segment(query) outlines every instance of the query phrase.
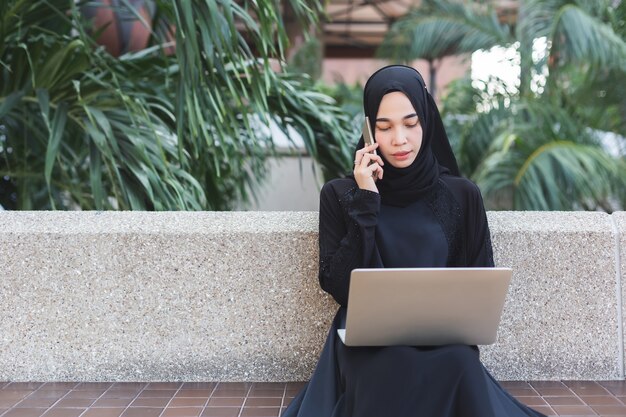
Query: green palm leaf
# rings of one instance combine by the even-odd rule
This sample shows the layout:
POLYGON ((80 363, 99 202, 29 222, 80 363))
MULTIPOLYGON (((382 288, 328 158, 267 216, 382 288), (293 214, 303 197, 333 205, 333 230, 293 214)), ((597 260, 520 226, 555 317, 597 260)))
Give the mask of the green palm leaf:
POLYGON ((429 0, 424 2, 423 6, 412 11, 395 23, 387 34, 379 50, 379 56, 405 62, 422 58, 430 61, 446 56, 473 52, 480 49, 488 49, 496 45, 507 45, 514 41, 510 27, 500 23, 494 10, 473 8, 470 6, 455 2, 443 0, 429 0))
POLYGON ((553 50, 552 54, 558 54, 560 61, 583 63, 589 63, 595 68, 599 68, 604 70, 616 68, 626 72, 626 42, 616 34, 609 25, 584 12, 581 8, 571 5, 567 5, 560 10, 550 35, 553 50))
MULTIPOLYGON (((241 3, 233 0, 156 1, 157 12, 151 48, 115 59, 95 44, 74 0, 3 1, 0 19, 0 136, 8 141, 0 153, 0 176, 9 178, 10 193, 18 197, 9 205, 16 208, 149 209, 228 209, 245 199, 266 174, 265 161, 274 148, 270 137, 257 127, 276 119, 284 129, 295 129, 303 135, 307 148, 315 155, 321 155, 319 143, 339 144, 339 151, 332 163, 345 165, 345 127, 338 110, 326 96, 315 93, 315 86, 304 76, 290 75, 284 66, 280 74, 271 69, 272 62, 282 62, 287 42, 278 4, 273 0, 241 3), (176 26, 177 49, 175 57, 162 54, 163 27, 176 26)), ((305 26, 315 22, 321 6, 300 0, 290 0, 290 5, 305 26)), ((130 2, 122 1, 120 7, 131 7, 130 2)))
POLYGON ((497 201, 504 194, 512 199, 511 208, 522 210, 557 210, 590 209, 599 206, 611 212, 610 199, 624 183, 620 175, 620 162, 603 150, 594 136, 563 110, 555 109, 548 103, 530 102, 517 109, 513 116, 514 123, 507 128, 508 134, 504 132, 496 138, 475 173, 474 178, 481 187, 485 196, 497 201))

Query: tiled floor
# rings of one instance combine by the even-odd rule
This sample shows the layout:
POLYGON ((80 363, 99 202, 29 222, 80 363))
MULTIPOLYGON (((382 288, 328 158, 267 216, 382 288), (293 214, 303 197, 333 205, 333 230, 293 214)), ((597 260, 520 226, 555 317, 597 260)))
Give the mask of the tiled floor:
MULTIPOLYGON (((91 383, 18 383, 0 382, 0 417, 205 417, 278 417, 281 412, 302 387, 302 383, 91 383)), ((521 401, 550 416, 626 416, 626 381, 533 381, 529 382, 503 381, 503 386, 521 401)))

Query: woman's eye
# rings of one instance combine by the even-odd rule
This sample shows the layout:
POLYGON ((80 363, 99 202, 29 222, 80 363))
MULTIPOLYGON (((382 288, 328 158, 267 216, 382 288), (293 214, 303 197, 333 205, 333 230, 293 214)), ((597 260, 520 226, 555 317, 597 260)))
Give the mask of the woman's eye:
POLYGON ((377 126, 376 128, 380 131, 388 131, 390 128, 386 126, 386 127, 377 126))
POLYGON ((419 124, 419 122, 415 122, 417 123, 410 124, 406 124, 406 127, 409 128, 413 128, 418 126, 419 124))

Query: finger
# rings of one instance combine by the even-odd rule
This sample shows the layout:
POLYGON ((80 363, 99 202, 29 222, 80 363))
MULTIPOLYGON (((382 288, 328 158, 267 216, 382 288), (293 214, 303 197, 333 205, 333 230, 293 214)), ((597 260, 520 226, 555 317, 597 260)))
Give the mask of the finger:
POLYGON ((383 169, 375 162, 374 162, 371 164, 366 168, 369 173, 369 175, 374 175, 379 169, 383 169))
POLYGON ((363 157, 363 155, 365 155, 369 153, 366 147, 360 149, 355 153, 355 157, 354 161, 355 165, 360 163, 363 157))
POLYGON ((383 169, 381 165, 378 161, 372 161, 368 168, 372 168, 374 177, 376 178, 380 178, 381 174, 382 176, 383 169))
POLYGON ((373 151, 378 148, 378 143, 374 142, 376 143, 370 144, 372 145, 367 145, 362 148, 363 151, 368 152, 368 153, 373 151))
POLYGON ((379 155, 377 155, 370 153, 365 153, 360 161, 359 165, 363 165, 365 162, 366 166, 372 164, 372 163, 376 163, 381 166, 385 165, 382 159, 379 155))
POLYGON ((382 167, 378 166, 377 166, 375 170, 373 171, 372 176, 377 179, 382 179, 382 175, 383 171, 382 167))
POLYGON ((379 155, 370 154, 371 156, 371 160, 372 160, 376 161, 379 165, 383 166, 384 165, 384 161, 382 159, 379 155))
POLYGON ((363 147, 363 148, 357 150, 357 152, 362 152, 366 153, 371 152, 379 147, 377 142, 372 143, 374 144, 369 145, 365 144, 363 147))

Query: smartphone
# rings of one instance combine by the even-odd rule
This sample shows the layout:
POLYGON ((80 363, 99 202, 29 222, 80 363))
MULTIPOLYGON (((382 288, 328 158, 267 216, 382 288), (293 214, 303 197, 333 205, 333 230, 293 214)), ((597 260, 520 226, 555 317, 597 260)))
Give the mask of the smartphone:
MULTIPOLYGON (((374 144, 375 142, 374 138, 372 134, 368 115, 367 117, 366 115, 365 120, 363 127, 362 133, 366 147, 367 146, 374 144)), ((376 154, 376 149, 372 152, 375 156, 376 154)))

